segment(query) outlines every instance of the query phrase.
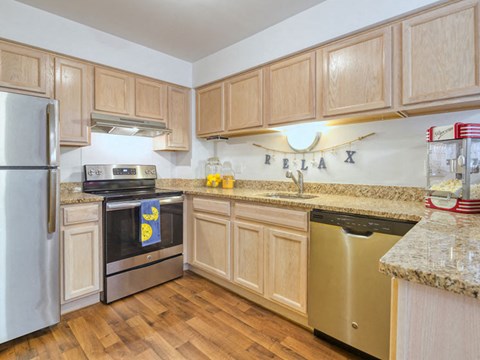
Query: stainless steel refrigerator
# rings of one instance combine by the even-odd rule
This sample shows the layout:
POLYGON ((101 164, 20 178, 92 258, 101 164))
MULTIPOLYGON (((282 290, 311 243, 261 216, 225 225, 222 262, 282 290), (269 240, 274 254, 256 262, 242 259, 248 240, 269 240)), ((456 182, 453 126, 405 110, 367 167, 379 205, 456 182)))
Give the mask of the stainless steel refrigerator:
POLYGON ((59 322, 60 315, 59 244, 59 183, 58 162, 59 150, 57 101, 31 96, 0 92, 0 344, 59 322))

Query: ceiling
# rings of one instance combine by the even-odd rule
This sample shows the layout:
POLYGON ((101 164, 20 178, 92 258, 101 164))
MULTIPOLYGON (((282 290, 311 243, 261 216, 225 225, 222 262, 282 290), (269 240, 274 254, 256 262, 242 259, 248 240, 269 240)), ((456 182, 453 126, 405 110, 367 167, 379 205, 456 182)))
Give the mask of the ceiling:
POLYGON ((193 62, 233 44, 296 14, 320 3, 326 0, 130 0, 16 0, 21 2, 128 40, 187 61, 193 62))

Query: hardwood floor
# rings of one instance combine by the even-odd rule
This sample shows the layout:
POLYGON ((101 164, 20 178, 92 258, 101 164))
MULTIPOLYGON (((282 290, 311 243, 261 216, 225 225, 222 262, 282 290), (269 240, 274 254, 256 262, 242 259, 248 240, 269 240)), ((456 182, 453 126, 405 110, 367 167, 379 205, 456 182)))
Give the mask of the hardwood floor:
POLYGON ((98 304, 64 315, 60 324, 10 342, 0 346, 0 359, 181 359, 336 359, 357 359, 357 357, 316 338, 308 331, 190 272, 186 272, 184 277, 108 305, 98 304))

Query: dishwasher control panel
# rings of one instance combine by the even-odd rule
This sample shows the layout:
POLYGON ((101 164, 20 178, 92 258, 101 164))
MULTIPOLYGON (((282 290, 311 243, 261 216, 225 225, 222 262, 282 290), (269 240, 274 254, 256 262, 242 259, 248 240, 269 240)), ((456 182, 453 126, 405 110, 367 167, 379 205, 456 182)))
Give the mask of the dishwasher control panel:
POLYGON ((410 222, 375 218, 358 215, 330 212, 318 210, 313 210, 309 219, 313 222, 328 224, 341 227, 347 229, 352 229, 356 231, 377 233, 381 233, 404 236, 415 224, 414 222, 410 222))

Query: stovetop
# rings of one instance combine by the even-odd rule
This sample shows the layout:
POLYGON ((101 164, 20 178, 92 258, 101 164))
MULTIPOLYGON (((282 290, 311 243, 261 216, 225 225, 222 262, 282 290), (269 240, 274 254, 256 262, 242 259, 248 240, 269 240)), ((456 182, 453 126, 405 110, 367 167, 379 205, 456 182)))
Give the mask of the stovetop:
POLYGON ((97 195, 102 196, 108 201, 115 200, 132 200, 154 198, 161 198, 175 196, 179 196, 184 193, 181 191, 170 190, 168 189, 152 188, 154 189, 143 189, 135 190, 131 189, 125 190, 108 190, 92 191, 88 193, 97 195))

